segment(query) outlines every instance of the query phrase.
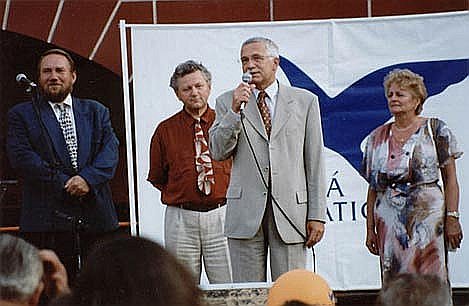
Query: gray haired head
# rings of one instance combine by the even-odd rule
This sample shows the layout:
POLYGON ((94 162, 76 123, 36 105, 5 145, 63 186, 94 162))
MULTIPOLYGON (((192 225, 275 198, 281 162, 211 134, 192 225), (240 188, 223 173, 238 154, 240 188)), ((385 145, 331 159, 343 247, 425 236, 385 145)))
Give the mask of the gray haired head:
POLYGON ((39 256, 38 249, 33 246, 22 239, 6 234, 0 234, 0 300, 24 302, 29 300, 32 297, 39 285, 43 274, 43 264, 39 256))
POLYGON ((206 67, 201 64, 203 63, 198 63, 192 60, 188 60, 188 61, 182 63, 178 65, 177 66, 171 77, 170 82, 170 86, 176 93, 178 90, 178 80, 186 75, 197 71, 201 71, 205 80, 206 80, 209 85, 211 85, 211 74, 206 67))
POLYGON ((262 43, 265 45, 268 55, 277 58, 279 58, 279 48, 276 43, 271 40, 271 39, 263 37, 252 37, 243 42, 241 49, 246 45, 254 43, 262 43))

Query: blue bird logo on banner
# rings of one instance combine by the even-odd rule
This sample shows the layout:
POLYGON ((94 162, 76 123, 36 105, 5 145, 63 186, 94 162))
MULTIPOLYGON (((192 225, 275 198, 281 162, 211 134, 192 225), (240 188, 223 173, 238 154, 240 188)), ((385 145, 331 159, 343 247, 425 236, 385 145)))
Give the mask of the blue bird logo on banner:
POLYGON ((358 80, 335 97, 331 98, 305 73, 296 65, 284 57, 280 57, 280 66, 287 77, 292 86, 303 88, 313 93, 319 97, 325 146, 343 156, 355 169, 360 170, 362 155, 360 148, 361 142, 373 129, 389 120, 391 116, 388 110, 384 92, 383 81, 386 74, 396 68, 407 68, 423 76, 428 93, 428 97, 442 93, 448 86, 461 82, 469 75, 469 59, 448 60, 404 63, 388 66, 375 71, 358 80))

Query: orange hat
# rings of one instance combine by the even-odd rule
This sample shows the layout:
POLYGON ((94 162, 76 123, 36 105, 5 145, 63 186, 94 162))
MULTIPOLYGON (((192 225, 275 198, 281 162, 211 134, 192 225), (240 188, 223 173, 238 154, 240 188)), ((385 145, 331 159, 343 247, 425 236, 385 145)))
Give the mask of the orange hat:
POLYGON ((326 281, 320 276, 310 271, 298 269, 299 270, 293 270, 283 274, 277 279, 269 291, 267 302, 267 306, 280 306, 289 301, 296 300, 306 304, 317 305, 335 305, 333 293, 326 281))

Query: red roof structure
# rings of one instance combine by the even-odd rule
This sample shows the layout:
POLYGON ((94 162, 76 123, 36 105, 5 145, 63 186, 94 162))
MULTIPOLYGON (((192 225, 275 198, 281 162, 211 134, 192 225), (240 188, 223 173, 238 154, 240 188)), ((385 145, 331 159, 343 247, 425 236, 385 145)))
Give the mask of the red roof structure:
POLYGON ((303 0, 229 0, 0 0, 0 12, 2 17, 2 30, 21 34, 44 41, 74 52, 83 57, 96 62, 120 76, 121 69, 118 23, 122 18, 128 23, 150 24, 155 23, 194 23, 268 21, 363 17, 425 13, 462 10, 469 9, 467 0, 437 0, 415 1, 381 0, 317 0, 313 1, 303 0))

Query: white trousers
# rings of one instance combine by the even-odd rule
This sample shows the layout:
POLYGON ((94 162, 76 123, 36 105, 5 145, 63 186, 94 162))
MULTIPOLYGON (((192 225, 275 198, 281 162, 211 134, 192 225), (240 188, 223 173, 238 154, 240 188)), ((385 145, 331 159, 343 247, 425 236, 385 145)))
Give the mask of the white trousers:
POLYGON ((165 243, 166 249, 172 253, 184 264, 190 269, 198 282, 200 281, 203 260, 205 270, 210 283, 232 283, 232 271, 227 239, 224 235, 224 226, 226 206, 221 207, 207 212, 200 212, 187 210, 172 206, 167 206, 165 214, 165 243))

